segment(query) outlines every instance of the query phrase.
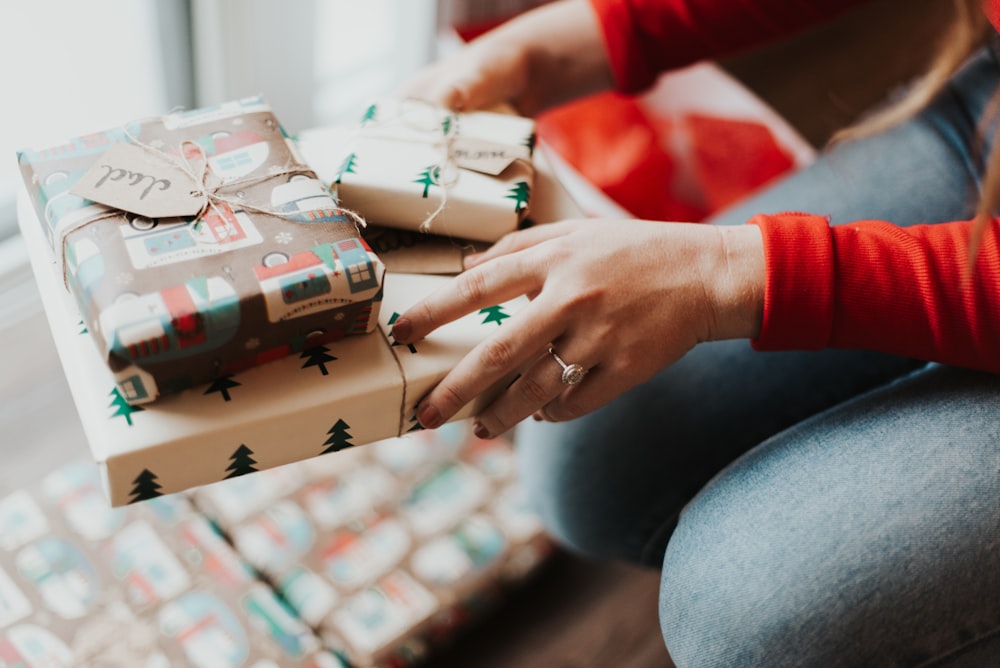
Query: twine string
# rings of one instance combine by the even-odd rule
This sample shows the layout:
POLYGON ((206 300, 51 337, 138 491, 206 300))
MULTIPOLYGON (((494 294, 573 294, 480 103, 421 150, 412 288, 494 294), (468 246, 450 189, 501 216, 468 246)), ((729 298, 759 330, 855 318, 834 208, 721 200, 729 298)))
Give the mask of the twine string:
POLYGON ((398 112, 392 116, 371 121, 372 125, 363 125, 356 133, 365 138, 428 145, 441 151, 441 158, 427 171, 430 182, 441 189, 441 196, 436 208, 424 218, 418 227, 421 232, 430 233, 432 224, 447 206, 449 190, 458 182, 459 174, 454 145, 458 135, 458 114, 452 111, 415 98, 406 98, 399 101, 398 112), (388 130, 395 123, 416 133, 416 135, 401 136, 388 130), (419 113, 421 109, 431 112, 427 117, 419 113), (421 122, 424 117, 430 119, 425 123, 421 122))
MULTIPOLYGON (((243 186, 253 186, 281 176, 309 172, 308 166, 296 162, 288 161, 282 166, 270 169, 266 174, 247 176, 226 181, 220 178, 217 184, 210 183, 213 174, 207 154, 201 145, 190 139, 183 140, 180 145, 180 160, 176 159, 161 149, 141 140, 131 132, 128 125, 163 122, 164 117, 153 117, 130 122, 122 126, 123 133, 129 142, 143 149, 146 154, 161 162, 181 169, 191 178, 194 185, 192 193, 201 199, 201 206, 192 220, 196 223, 211 209, 224 220, 226 216, 218 204, 225 203, 233 210, 243 210, 296 222, 294 217, 299 211, 282 211, 263 207, 244 201, 240 194, 232 195, 221 192, 223 187, 229 190, 243 186), (193 164, 185 149, 190 146, 201 160, 197 165, 193 164)), ((59 262, 64 284, 68 285, 66 249, 66 239, 74 232, 100 221, 121 216, 122 210, 94 203, 103 210, 57 229, 59 250, 56 254, 59 262)), ((354 223, 356 232, 360 237, 360 228, 367 227, 367 222, 359 213, 335 203, 335 209, 354 223)), ((48 222, 53 205, 63 197, 72 195, 68 190, 48 199, 42 213, 48 222)))

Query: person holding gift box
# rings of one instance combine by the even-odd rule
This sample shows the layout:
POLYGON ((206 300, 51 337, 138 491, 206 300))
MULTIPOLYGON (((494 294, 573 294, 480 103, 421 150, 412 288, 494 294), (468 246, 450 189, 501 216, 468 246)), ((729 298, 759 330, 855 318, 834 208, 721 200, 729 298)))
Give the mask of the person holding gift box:
MULTIPOLYGON (((905 98, 853 129, 815 164, 716 216, 710 225, 631 220, 562 222, 511 233, 485 253, 467 259, 467 272, 396 319, 395 340, 411 343, 464 312, 525 293, 534 301, 462 360, 417 407, 421 424, 434 428, 499 376, 519 368, 522 376, 477 417, 478 436, 500 434, 532 414, 517 434, 525 481, 551 532, 575 550, 662 567, 660 615, 665 642, 677 665, 993 665, 1000 659, 1000 462, 998 458, 1000 378, 1000 235, 993 215, 1000 200, 1000 149, 994 146, 1000 65, 1000 1, 961 0, 934 68, 905 98)), ((509 100, 524 114, 613 84, 626 93, 644 89, 661 71, 747 47, 831 17, 864 1, 742 0, 564 0, 516 18, 418 75, 402 93, 466 111, 509 100)))

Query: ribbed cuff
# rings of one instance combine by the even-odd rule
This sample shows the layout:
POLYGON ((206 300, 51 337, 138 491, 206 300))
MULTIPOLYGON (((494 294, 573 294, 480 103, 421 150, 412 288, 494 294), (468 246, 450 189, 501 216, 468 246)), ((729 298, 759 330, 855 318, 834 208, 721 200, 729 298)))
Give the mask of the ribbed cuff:
POLYGON ((760 227, 763 239, 766 268, 766 280, 762 326, 759 336, 752 341, 753 348, 761 351, 790 350, 818 350, 828 346, 833 323, 834 307, 834 247, 828 220, 822 216, 800 213, 757 215, 748 222, 760 227))

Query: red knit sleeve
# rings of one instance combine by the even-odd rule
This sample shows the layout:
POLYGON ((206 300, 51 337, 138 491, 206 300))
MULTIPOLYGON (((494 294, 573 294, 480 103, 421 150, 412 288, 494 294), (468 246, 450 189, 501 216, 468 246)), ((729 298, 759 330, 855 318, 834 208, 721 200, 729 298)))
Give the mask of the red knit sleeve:
POLYGON ((606 47, 618 88, 625 93, 637 92, 651 85, 660 72, 704 59, 721 57, 797 31, 829 19, 848 9, 871 0, 590 0, 602 27, 606 47))
POLYGON ((883 221, 863 221, 832 227, 822 217, 803 214, 759 215, 750 221, 761 228, 767 267, 763 324, 759 337, 752 342, 757 350, 844 348, 874 350, 1000 373, 1000 227, 995 224, 988 229, 972 273, 965 270, 972 222, 966 221, 902 228, 883 221))

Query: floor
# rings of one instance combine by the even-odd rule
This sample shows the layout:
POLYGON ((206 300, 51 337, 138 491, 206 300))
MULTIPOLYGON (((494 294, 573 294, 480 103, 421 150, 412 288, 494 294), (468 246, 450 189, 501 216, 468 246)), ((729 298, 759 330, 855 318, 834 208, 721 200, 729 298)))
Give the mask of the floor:
MULTIPOLYGON (((613 666, 620 668, 668 668, 672 665, 660 636, 657 619, 658 574, 622 564, 591 562, 560 552, 530 580, 512 591, 509 598, 428 660, 428 668, 506 667, 543 668, 613 666)), ((65 460, 87 456, 83 432, 30 277, 24 277, 13 283, 0 281, 0 463, 0 497, 40 477, 65 460)))

